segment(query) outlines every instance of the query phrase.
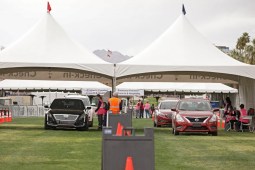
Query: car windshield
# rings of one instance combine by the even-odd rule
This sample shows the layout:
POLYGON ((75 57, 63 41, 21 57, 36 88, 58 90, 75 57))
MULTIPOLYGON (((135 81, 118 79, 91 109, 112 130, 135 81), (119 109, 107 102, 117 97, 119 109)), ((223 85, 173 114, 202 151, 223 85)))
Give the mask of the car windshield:
POLYGON ((181 101, 178 107, 179 107, 179 110, 197 111, 207 111, 211 110, 211 107, 208 101, 181 101))
POLYGON ((161 102, 159 110, 160 109, 171 109, 175 107, 176 107, 177 101, 164 101, 166 102, 161 102))
POLYGON ((50 107, 52 109, 63 109, 78 110, 83 110, 84 108, 83 102, 81 100, 73 99, 55 99, 52 103, 50 107))

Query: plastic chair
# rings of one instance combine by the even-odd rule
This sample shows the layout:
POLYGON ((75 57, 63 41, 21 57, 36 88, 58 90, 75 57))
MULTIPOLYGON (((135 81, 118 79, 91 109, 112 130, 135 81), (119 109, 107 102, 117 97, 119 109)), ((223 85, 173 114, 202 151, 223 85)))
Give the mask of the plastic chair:
POLYGON ((224 130, 226 131, 230 131, 231 128, 231 124, 229 120, 226 124, 225 122, 225 125, 224 130))
POLYGON ((241 122, 240 129, 243 133, 244 129, 245 126, 248 127, 249 131, 252 132, 254 131, 254 127, 253 118, 252 116, 244 116, 243 119, 249 119, 249 123, 245 123, 241 122), (253 124, 253 128, 252 126, 253 124))

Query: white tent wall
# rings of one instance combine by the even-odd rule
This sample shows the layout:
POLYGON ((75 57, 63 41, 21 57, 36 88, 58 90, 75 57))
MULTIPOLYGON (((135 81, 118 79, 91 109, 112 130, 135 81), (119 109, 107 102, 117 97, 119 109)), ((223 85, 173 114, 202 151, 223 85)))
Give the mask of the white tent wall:
POLYGON ((250 108, 254 108, 255 106, 255 88, 255 80, 253 79, 242 77, 240 77, 239 82, 239 96, 237 96, 236 103, 237 106, 241 105, 239 104, 244 104, 247 109, 250 108))

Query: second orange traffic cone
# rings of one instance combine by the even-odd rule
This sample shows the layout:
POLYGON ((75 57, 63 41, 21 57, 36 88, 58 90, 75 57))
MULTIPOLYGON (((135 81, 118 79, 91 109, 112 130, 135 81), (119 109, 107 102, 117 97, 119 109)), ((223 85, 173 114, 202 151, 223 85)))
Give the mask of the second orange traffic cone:
POLYGON ((118 122, 116 134, 118 136, 122 136, 122 134, 123 126, 118 122))
POLYGON ((130 156, 128 156, 126 160, 126 163, 125 170, 134 170, 132 157, 130 156))

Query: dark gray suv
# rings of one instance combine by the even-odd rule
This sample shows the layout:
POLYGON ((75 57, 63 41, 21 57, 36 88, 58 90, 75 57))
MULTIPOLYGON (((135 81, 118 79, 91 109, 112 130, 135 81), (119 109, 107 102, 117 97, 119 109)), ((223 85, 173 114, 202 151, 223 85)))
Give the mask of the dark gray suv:
POLYGON ((75 128, 79 130, 88 130, 89 126, 89 112, 88 112, 91 108, 91 106, 86 106, 86 102, 82 99, 76 98, 56 98, 52 103, 49 110, 46 112, 45 117, 45 121, 44 125, 45 129, 53 129, 58 127, 67 128, 75 128))

